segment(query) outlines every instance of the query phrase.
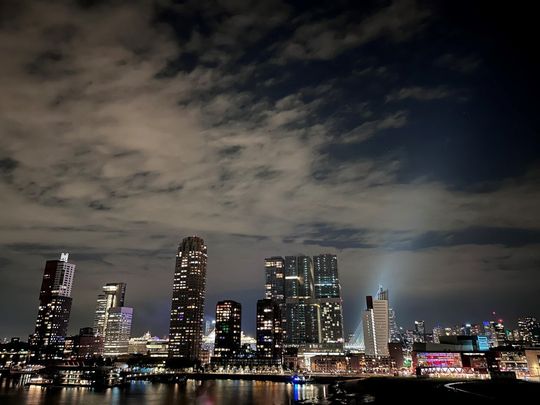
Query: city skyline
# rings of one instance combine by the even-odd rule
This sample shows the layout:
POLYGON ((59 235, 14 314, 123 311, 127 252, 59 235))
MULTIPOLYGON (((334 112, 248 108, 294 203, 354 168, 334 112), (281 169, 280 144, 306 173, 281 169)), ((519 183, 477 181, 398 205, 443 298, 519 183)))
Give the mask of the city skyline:
POLYGON ((171 275, 178 239, 191 234, 201 235, 209 246, 206 315, 218 300, 231 299, 242 303, 246 331, 253 335, 255 328, 255 301, 261 298, 262 260, 275 254, 313 256, 323 252, 339 255, 345 330, 351 333, 365 300, 381 283, 391 291, 391 303, 400 325, 412 325, 415 319, 447 324, 484 321, 494 311, 507 321, 528 315, 539 317, 540 187, 540 124, 536 106, 539 67, 531 51, 536 48, 532 17, 525 9, 458 1, 437 3, 409 0, 371 0, 363 2, 293 2, 274 0, 255 2, 175 2, 144 0, 126 2, 4 1, 1 7, 0 48, 5 56, 0 64, 0 196, 0 270, 2 274, 0 313, 2 335, 23 337, 32 332, 43 262, 69 250, 78 267, 73 287, 70 334, 91 323, 96 294, 106 282, 120 280, 128 284, 135 335, 151 330, 162 335, 168 331, 171 275))
MULTIPOLYGON (((287 308, 285 297, 294 289, 294 294, 298 294, 298 288, 286 287, 286 282, 296 277, 285 276, 291 272, 308 271, 306 266, 311 266, 308 286, 302 287, 312 295, 308 296, 318 307, 318 326, 316 339, 305 336, 297 341, 288 341, 293 344, 315 342, 324 343, 341 341, 346 344, 351 342, 347 340, 347 336, 353 336, 352 332, 361 330, 364 343, 371 347, 376 346, 371 327, 375 328, 376 320, 385 318, 386 325, 382 327, 389 343, 394 341, 392 327, 399 327, 402 333, 408 332, 417 333, 421 328, 423 339, 439 330, 452 334, 461 333, 469 336, 471 327, 486 328, 486 324, 501 324, 500 334, 506 331, 513 332, 522 328, 527 319, 534 319, 534 313, 524 314, 515 319, 504 320, 494 312, 479 321, 461 321, 453 324, 437 321, 427 325, 425 319, 420 320, 414 319, 413 328, 396 322, 395 310, 389 304, 389 291, 379 284, 374 300, 372 296, 366 296, 367 307, 360 311, 360 322, 345 329, 343 325, 337 324, 338 329, 323 326, 325 317, 323 307, 329 304, 339 303, 338 315, 326 315, 330 323, 341 318, 342 299, 339 297, 341 288, 337 274, 337 255, 325 254, 313 255, 313 259, 304 255, 294 256, 274 256, 264 259, 264 272, 266 281, 263 286, 262 298, 257 300, 256 313, 256 325, 259 321, 259 302, 269 301, 285 312, 280 323, 287 324, 288 313, 294 313, 294 309, 287 308), (374 303, 385 303, 378 315, 367 315, 374 307, 374 303), (341 340, 331 339, 337 335, 341 340), (276 276, 276 268, 280 275, 276 276), (290 267, 287 271, 287 262, 290 267)), ((127 340, 138 333, 131 333, 133 308, 124 307, 126 283, 122 282, 108 283, 102 287, 102 293, 98 294, 97 305, 94 312, 93 327, 76 325, 67 330, 72 298, 71 293, 75 264, 68 263, 69 253, 60 253, 60 259, 47 260, 44 271, 40 301, 43 294, 44 289, 53 291, 53 298, 57 295, 69 297, 70 303, 67 313, 67 318, 62 320, 63 338, 71 335, 73 330, 90 329, 103 339, 105 335, 104 330, 109 310, 116 311, 122 317, 128 316, 126 325, 115 318, 113 323, 118 323, 116 334, 123 333, 124 349, 127 350, 127 340), (44 281, 51 278, 50 273, 54 276, 50 283, 44 281), (57 267, 62 272, 56 277, 57 267), (69 271, 63 270, 67 265, 69 271)), ((186 274, 183 269, 201 264, 204 269, 202 299, 205 300, 206 259, 207 261, 206 246, 203 239, 197 236, 191 236, 183 239, 178 248, 176 267, 173 279, 173 292, 179 290, 181 274, 186 274)), ((205 326, 212 317, 205 314, 200 320, 200 337, 196 337, 199 333, 195 333, 195 346, 200 348, 207 326, 205 326)), ((241 304, 229 299, 223 299, 216 304, 218 308, 223 304, 228 305, 232 303, 241 307, 241 304)), ((36 327, 36 333, 43 317, 40 305, 36 327)), ((245 332, 244 324, 240 322, 243 318, 238 315, 239 331, 245 332)), ((366 348, 373 355, 378 353, 376 348, 366 348)), ((171 357, 184 357, 185 353, 179 356, 172 354, 176 351, 171 349, 171 357)), ((111 342, 116 348, 118 340, 111 338, 111 342)), ((283 328, 283 338, 286 344, 286 328, 283 328)), ((170 320, 172 320, 177 312, 170 312, 170 320)), ((176 306, 173 293, 173 311, 176 306)), ((35 334, 30 334, 29 338, 31 342, 35 334)), ((302 277, 297 278, 304 285, 302 277)), ((107 343, 107 338, 100 344, 107 343)), ((252 335, 257 335, 256 329, 252 335)), ((190 302, 189 298, 184 302, 190 302)), ((0 337, 6 339, 6 335, 0 337)), ((197 274, 201 271, 196 269, 197 274)))

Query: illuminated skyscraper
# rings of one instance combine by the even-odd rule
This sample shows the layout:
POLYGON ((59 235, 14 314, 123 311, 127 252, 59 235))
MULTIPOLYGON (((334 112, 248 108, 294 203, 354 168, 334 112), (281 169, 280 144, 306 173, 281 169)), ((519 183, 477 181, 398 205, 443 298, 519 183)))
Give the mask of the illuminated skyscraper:
POLYGON ((123 307, 124 305, 126 285, 125 283, 107 283, 103 288, 103 293, 98 295, 94 321, 94 331, 97 335, 104 336, 108 313, 108 309, 115 307, 123 307))
POLYGON ((128 345, 130 337, 133 312, 132 308, 124 306, 125 302, 126 283, 107 283, 103 288, 103 293, 98 295, 97 303, 94 321, 94 329, 96 336, 100 337, 97 349, 98 353, 108 357, 113 357, 128 354, 128 345))
POLYGON ((393 343, 397 343, 402 341, 401 334, 399 328, 397 324, 395 312, 392 308, 389 308, 389 318, 390 338, 390 342, 393 343))
POLYGON ((278 363, 281 363, 282 354, 283 336, 281 324, 282 317, 280 311, 280 306, 274 301, 270 299, 257 300, 256 340, 257 357, 264 359, 270 359, 278 363))
POLYGON ((69 253, 62 253, 59 260, 50 260, 46 262, 39 298, 39 305, 36 323, 35 332, 30 338, 31 352, 31 360, 62 358, 64 349, 64 342, 67 332, 68 325, 72 302, 71 293, 75 269, 75 264, 68 262, 69 253))
POLYGON ((285 294, 284 290, 285 286, 284 279, 284 259, 281 257, 272 257, 270 258, 265 258, 265 276, 266 280, 265 287, 265 298, 273 300, 280 304, 284 302, 285 294))
POLYGON ((414 322, 415 326, 414 335, 414 342, 419 342, 424 343, 426 339, 425 338, 426 333, 425 328, 425 321, 423 320, 419 320, 421 321, 416 321, 414 322))
POLYGON ((216 309, 215 338, 214 351, 214 357, 223 358, 236 358, 240 352, 241 346, 241 304, 231 300, 217 302, 216 309))
POLYGON ((265 258, 265 298, 270 299, 279 305, 279 308, 282 319, 281 320, 281 328, 285 329, 286 319, 285 290, 285 262, 283 257, 275 256, 276 257, 265 258))
POLYGON ((133 313, 133 308, 121 306, 119 307, 112 307, 108 309, 104 338, 104 347, 103 354, 107 357, 114 357, 128 354, 129 340, 131 336, 131 329, 133 313))
POLYGON ((207 248, 202 238, 195 236, 184 238, 178 248, 176 259, 171 310, 169 341, 169 357, 173 359, 185 359, 191 361, 199 360, 203 335, 205 291, 207 258, 207 248))
POLYGON ((343 323, 342 308, 341 289, 338 275, 337 256, 330 254, 323 254, 313 257, 314 268, 313 272, 314 276, 314 282, 315 302, 319 305, 320 325, 320 342, 326 344, 337 345, 337 347, 342 349, 344 341, 343 334, 343 323))
POLYGON ((376 300, 371 296, 366 297, 367 308, 364 313, 363 320, 365 350, 365 354, 369 356, 389 356, 388 345, 390 338, 388 310, 389 312, 388 297, 388 291, 379 287, 376 300))
POLYGON ((531 345, 536 346, 540 346, 540 322, 534 317, 523 317, 518 319, 518 334, 520 339, 531 345))
POLYGON ((286 256, 285 261, 285 316, 286 320, 285 325, 285 343, 292 345, 300 345, 320 342, 320 329, 319 306, 314 297, 313 263, 311 257, 305 256, 286 256))

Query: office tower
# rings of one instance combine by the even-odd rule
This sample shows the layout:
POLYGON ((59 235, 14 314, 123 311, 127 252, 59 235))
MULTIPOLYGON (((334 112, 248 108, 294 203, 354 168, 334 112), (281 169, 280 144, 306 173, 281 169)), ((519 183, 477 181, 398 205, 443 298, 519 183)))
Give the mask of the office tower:
POLYGON ((300 345, 320 342, 319 307, 314 298, 313 262, 311 258, 307 256, 286 256, 285 261, 285 343, 292 345, 300 345))
POLYGON ((120 307, 124 306, 126 283, 107 283, 103 288, 103 293, 98 295, 94 321, 94 333, 97 335, 104 336, 107 319, 108 310, 113 307, 120 307))
POLYGON ((282 317, 281 322, 281 327, 283 330, 283 334, 285 333, 286 317, 285 292, 285 262, 283 257, 277 256, 265 258, 265 299, 271 299, 279 305, 280 313, 282 317))
POLYGON ((280 364, 282 356, 283 332, 282 334, 281 320, 282 318, 279 304, 270 299, 257 300, 256 340, 256 345, 257 357, 264 359, 270 359, 280 364))
POLYGON ((478 324, 472 324, 470 328, 470 334, 473 336, 477 336, 482 334, 481 326, 478 324))
POLYGON ((178 248, 176 259, 171 309, 170 330, 169 357, 173 359, 185 359, 191 361, 195 361, 199 359, 203 335, 205 290, 207 257, 207 248, 202 237, 192 236, 183 239, 178 248))
POLYGON ((75 269, 75 264, 67 262, 69 257, 68 253, 62 253, 59 260, 51 260, 47 261, 45 266, 39 298, 39 305, 36 323, 35 332, 30 338, 31 350, 31 360, 38 360, 59 358, 63 357, 64 343, 67 331, 72 302, 71 293, 75 269))
POLYGON ((113 357, 128 354, 129 338, 130 340, 133 312, 133 308, 127 307, 111 307, 108 311, 104 340, 104 356, 109 357, 113 357))
POLYGON ((241 304, 231 300, 227 300, 223 301, 219 301, 216 306, 215 342, 214 347, 214 357, 225 358, 234 358, 239 355, 241 346, 241 304))
POLYGON ((108 283, 102 287, 102 294, 98 295, 94 321, 94 334, 99 337, 97 353, 109 356, 116 356, 128 353, 123 351, 126 347, 126 334, 130 335, 131 327, 132 310, 130 307, 125 311, 118 310, 112 311, 113 308, 124 308, 126 285, 125 283, 116 282, 114 283, 108 283), (110 324, 109 320, 110 314, 114 312, 115 317, 110 324), (109 325, 113 325, 114 329, 108 334, 109 325), (129 314, 131 310, 131 317, 129 314))
POLYGON ((444 329, 440 326, 435 326, 432 331, 433 341, 435 343, 440 343, 440 337, 445 335, 444 329))
POLYGON ((265 277, 266 281, 265 286, 265 298, 274 300, 280 304, 284 302, 285 294, 284 290, 285 286, 284 265, 284 259, 281 257, 272 257, 270 258, 265 258, 265 277))
POLYGON ((419 321, 415 321, 414 323, 415 327, 415 336, 414 341, 417 342, 425 343, 425 333, 426 335, 425 328, 425 323, 424 319, 419 321))
POLYGON ((342 349, 344 341, 341 290, 338 274, 337 256, 330 254, 323 254, 313 257, 313 265, 315 301, 319 306, 320 322, 320 342, 324 344, 332 344, 342 349))
POLYGON ((489 322, 489 327, 491 331, 491 341, 493 346, 497 347, 507 345, 508 341, 502 318, 498 320, 496 321, 494 320, 489 322))
POLYGON ((94 332, 97 338, 97 353, 102 354, 108 357, 113 357, 128 354, 128 347, 131 331, 133 312, 132 308, 124 306, 125 302, 126 283, 117 282, 115 283, 108 283, 102 287, 103 293, 98 295, 97 303, 94 321, 94 332))
POLYGON ((534 317, 523 317, 518 319, 518 334, 521 340, 531 345, 535 346, 540 345, 540 322, 534 317))
POLYGON ((389 318, 390 338, 390 342, 392 343, 396 343, 401 342, 401 338, 399 329, 397 325, 396 317, 395 312, 393 308, 389 308, 389 318))
POLYGON ((381 286, 376 296, 380 299, 375 299, 371 296, 366 297, 367 308, 364 313, 363 320, 365 350, 365 354, 369 356, 389 356, 388 345, 390 337, 388 310, 388 290, 382 290, 381 286))

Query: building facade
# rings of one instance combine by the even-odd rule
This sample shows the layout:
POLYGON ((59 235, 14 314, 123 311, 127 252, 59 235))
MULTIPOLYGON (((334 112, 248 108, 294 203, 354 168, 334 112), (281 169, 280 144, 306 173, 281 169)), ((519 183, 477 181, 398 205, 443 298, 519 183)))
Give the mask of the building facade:
POLYGON ((59 358, 63 358, 64 345, 64 341, 66 337, 72 303, 71 292, 76 265, 68 262, 69 255, 63 252, 59 260, 50 260, 46 262, 40 291, 38 312, 34 334, 30 336, 31 360, 42 360, 59 358))
POLYGON ((206 286, 207 248, 202 237, 192 236, 183 239, 177 250, 173 289, 169 336, 169 358, 193 361, 199 360, 204 328, 204 309, 206 286))
POLYGON ((128 354, 128 345, 130 337, 133 312, 133 308, 125 307, 125 301, 126 283, 118 282, 105 284, 102 289, 103 293, 98 295, 94 321, 94 332, 98 340, 98 353, 109 357, 113 357, 128 354))
POLYGON ((125 283, 107 283, 103 288, 103 293, 98 295, 94 321, 94 334, 104 337, 108 313, 108 310, 113 307, 120 307, 124 306, 126 285, 125 283))
POLYGON ((364 313, 363 320, 364 333, 365 353, 368 356, 374 356, 376 357, 389 355, 388 344, 390 340, 389 319, 388 313, 389 309, 388 300, 388 290, 382 290, 381 286, 375 299, 371 296, 366 296, 366 301, 367 307, 364 313))
POLYGON ((518 319, 518 332, 520 340, 531 346, 540 346, 540 322, 534 317, 523 317, 518 319))
POLYGON ((270 299, 257 300, 256 340, 256 347, 257 357, 261 359, 268 359, 277 363, 281 363, 282 357, 283 334, 281 324, 282 317, 280 307, 278 303, 270 299))
POLYGON ((217 302, 216 309, 215 340, 214 349, 214 357, 219 358, 235 358, 239 355, 241 347, 241 304, 235 301, 229 300, 217 302))
POLYGON ((104 342, 103 355, 107 357, 114 357, 128 354, 129 344, 133 314, 133 308, 121 306, 123 307, 113 307, 108 310, 108 313, 104 338, 104 342))
POLYGON ((316 301, 314 295, 313 261, 311 257, 307 256, 286 256, 285 261, 285 325, 284 343, 290 345, 301 345, 320 342, 320 318, 319 305, 316 301))
POLYGON ((314 271, 314 284, 315 300, 319 307, 320 324, 320 343, 327 345, 333 345, 343 347, 344 339, 341 290, 338 274, 337 256, 332 254, 322 254, 313 257, 314 271))

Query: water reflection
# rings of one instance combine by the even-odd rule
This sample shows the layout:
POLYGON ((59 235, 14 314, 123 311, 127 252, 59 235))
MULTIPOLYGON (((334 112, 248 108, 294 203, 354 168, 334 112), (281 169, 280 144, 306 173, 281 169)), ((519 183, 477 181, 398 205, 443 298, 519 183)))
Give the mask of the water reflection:
POLYGON ((245 404, 293 404, 298 401, 310 400, 324 398, 328 389, 325 385, 313 384, 296 385, 264 381, 224 380, 215 380, 201 381, 189 380, 182 384, 171 385, 146 382, 133 382, 129 386, 121 388, 112 388, 101 391, 96 391, 86 388, 70 388, 46 389, 35 386, 24 388, 20 386, 16 387, 0 384, 0 404, 7 405, 101 405, 109 404, 116 405, 138 405, 143 403, 152 405, 189 404, 205 405, 224 404, 240 405, 245 404))

